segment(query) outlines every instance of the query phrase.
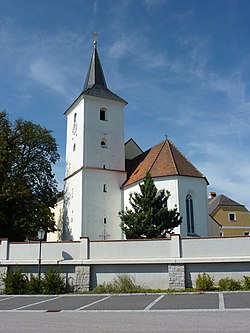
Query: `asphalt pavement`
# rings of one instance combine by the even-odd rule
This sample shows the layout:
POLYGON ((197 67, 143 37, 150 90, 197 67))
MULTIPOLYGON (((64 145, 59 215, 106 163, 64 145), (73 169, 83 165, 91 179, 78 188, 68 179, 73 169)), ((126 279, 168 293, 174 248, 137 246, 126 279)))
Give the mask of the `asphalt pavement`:
POLYGON ((85 311, 89 312, 93 311, 108 312, 141 311, 145 312, 150 311, 196 311, 209 310, 213 311, 220 310, 250 310, 250 292, 235 292, 221 293, 215 292, 213 293, 185 293, 163 294, 144 294, 96 295, 89 294, 81 295, 77 294, 71 295, 19 295, 0 295, 0 312, 30 312, 34 311, 47 312, 81 312, 85 311))

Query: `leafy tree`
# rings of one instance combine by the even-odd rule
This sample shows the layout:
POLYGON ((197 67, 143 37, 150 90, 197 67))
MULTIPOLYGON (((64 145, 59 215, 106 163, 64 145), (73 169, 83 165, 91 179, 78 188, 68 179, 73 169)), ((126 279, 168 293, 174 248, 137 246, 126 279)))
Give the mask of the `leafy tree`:
POLYGON ((121 228, 128 239, 143 238, 163 238, 182 222, 182 218, 176 207, 173 209, 168 209, 167 204, 170 192, 163 190, 158 192, 153 180, 149 172, 148 171, 143 180, 143 183, 139 185, 141 193, 134 192, 130 194, 129 202, 132 208, 119 212, 119 215, 121 219, 121 228))
POLYGON ((0 237, 6 237, 13 241, 22 241, 26 238, 35 237, 40 226, 42 226, 47 232, 56 230, 53 215, 50 210, 54 203, 57 191, 57 184, 52 171, 52 166, 59 158, 57 151, 57 145, 49 130, 33 123, 22 119, 17 119, 15 122, 11 123, 6 112, 0 112, 0 237))

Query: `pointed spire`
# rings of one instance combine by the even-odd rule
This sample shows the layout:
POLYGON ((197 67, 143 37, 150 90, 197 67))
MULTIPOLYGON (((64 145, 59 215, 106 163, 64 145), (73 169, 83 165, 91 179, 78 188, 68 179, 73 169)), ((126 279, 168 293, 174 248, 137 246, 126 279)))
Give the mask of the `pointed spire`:
POLYGON ((83 91, 87 91, 85 90, 90 89, 97 84, 105 88, 107 88, 107 86, 102 68, 100 60, 98 55, 97 48, 97 33, 95 32, 92 34, 94 35, 94 39, 93 44, 94 48, 89 67, 88 71, 84 85, 83 91))
POLYGON ((89 67, 84 85, 82 93, 86 95, 88 95, 106 99, 117 101, 127 104, 127 102, 123 99, 108 89, 104 75, 99 57, 97 50, 97 34, 98 33, 94 32, 93 51, 89 67))

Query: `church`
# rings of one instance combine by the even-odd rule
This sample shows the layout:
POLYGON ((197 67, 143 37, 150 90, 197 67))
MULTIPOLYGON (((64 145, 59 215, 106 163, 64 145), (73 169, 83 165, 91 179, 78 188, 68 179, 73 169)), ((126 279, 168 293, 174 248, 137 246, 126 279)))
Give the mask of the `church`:
POLYGON ((121 230, 118 212, 130 207, 129 200, 129 193, 137 191, 147 171, 149 171, 158 190, 164 189, 170 191, 170 196, 168 200, 169 208, 177 207, 183 219, 181 225, 173 231, 184 236, 209 236, 207 197, 207 188, 208 182, 206 178, 180 151, 170 140, 166 139, 144 152, 140 148, 132 138, 124 143, 124 112, 127 102, 108 88, 97 49, 97 42, 94 38, 92 55, 83 90, 76 99, 65 112, 67 121, 66 158, 66 169, 63 201, 58 203, 56 219, 62 218, 62 239, 69 240, 77 240, 81 237, 88 237, 92 240, 121 240, 125 238, 121 230))

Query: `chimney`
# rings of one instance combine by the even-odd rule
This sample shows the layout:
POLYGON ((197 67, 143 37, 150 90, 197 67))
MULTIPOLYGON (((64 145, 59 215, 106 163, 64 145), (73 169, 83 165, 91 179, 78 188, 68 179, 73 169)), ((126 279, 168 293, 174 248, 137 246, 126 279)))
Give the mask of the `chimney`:
POLYGON ((209 192, 209 194, 208 199, 212 199, 215 198, 217 194, 215 193, 217 192, 209 192))

